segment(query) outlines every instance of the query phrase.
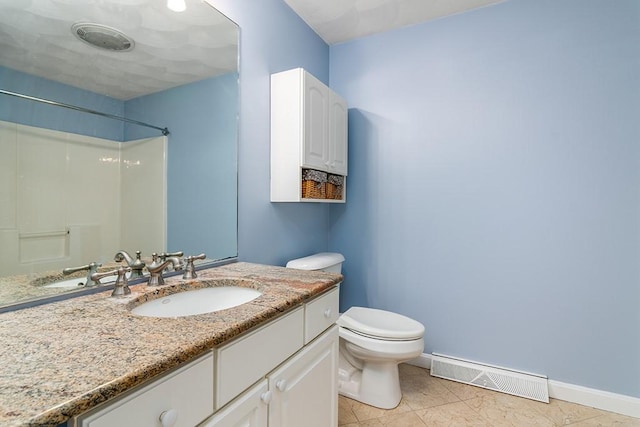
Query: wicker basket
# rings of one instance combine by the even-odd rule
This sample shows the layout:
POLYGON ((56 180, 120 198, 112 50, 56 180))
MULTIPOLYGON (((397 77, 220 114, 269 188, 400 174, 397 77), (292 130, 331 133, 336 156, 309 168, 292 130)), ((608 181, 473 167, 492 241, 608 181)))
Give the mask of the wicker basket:
POLYGON ((340 175, 329 174, 327 179, 326 188, 326 199, 343 200, 343 195, 344 177, 340 175))
POLYGON ((325 172, 309 169, 303 169, 302 178, 302 198, 325 199, 326 197, 326 192, 327 173, 325 172))

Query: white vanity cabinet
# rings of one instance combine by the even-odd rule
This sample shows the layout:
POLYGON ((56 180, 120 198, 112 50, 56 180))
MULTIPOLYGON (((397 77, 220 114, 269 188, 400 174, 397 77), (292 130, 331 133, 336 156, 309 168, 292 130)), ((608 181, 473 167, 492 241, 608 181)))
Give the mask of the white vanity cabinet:
POLYGON ((338 407, 337 379, 338 365, 338 328, 335 324, 338 313, 338 288, 334 288, 297 310, 218 350, 217 370, 218 374, 228 373, 226 382, 217 380, 217 402, 226 404, 200 427, 301 427, 337 427, 338 407), (277 365, 268 370, 274 352, 282 352, 284 347, 282 343, 291 339, 299 343, 299 347, 292 357, 281 359, 277 365), (249 388, 228 402, 236 390, 249 388), (258 375, 258 382, 250 388, 250 381, 258 375), (287 330, 297 324, 296 330, 287 330), (226 392, 231 387, 232 393, 226 392))
POLYGON ((337 427, 338 394, 337 389, 338 335, 337 321, 339 290, 335 287, 297 308, 219 347, 148 384, 137 388, 114 401, 100 406, 70 421, 68 426, 91 427, 193 427, 197 425, 203 427, 337 427))
POLYGON ((337 426, 338 414, 337 393, 338 328, 334 326, 257 384, 239 396, 204 423, 200 427, 325 427, 337 426))
POLYGON ((344 195, 341 200, 331 199, 315 199, 303 198, 301 187, 303 169, 311 169, 341 176, 345 179, 347 172, 347 104, 343 99, 320 81, 301 68, 275 73, 271 77, 271 202, 282 202, 314 201, 319 202, 345 202, 344 195))

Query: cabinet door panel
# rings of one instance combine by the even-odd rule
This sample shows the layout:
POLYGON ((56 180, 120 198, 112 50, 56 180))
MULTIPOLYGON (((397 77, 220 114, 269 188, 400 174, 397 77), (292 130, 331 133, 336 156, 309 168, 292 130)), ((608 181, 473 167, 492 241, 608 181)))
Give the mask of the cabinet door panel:
POLYGON ((304 119, 304 143, 302 165, 309 168, 323 169, 327 169, 328 153, 327 141, 328 139, 327 131, 328 123, 328 90, 324 85, 312 76, 305 74, 304 81, 304 119))
POLYGON ((341 175, 347 175, 347 105, 345 101, 340 98, 337 94, 330 92, 329 148, 329 166, 331 172, 341 175))
POLYGON ((263 381, 246 392, 201 425, 200 427, 267 427, 268 405, 268 384, 266 380, 263 381))
POLYGON ((273 392, 273 397, 269 411, 269 426, 288 427, 337 427, 337 409, 338 395, 337 390, 338 336, 338 326, 333 326, 269 376, 269 389, 273 392))

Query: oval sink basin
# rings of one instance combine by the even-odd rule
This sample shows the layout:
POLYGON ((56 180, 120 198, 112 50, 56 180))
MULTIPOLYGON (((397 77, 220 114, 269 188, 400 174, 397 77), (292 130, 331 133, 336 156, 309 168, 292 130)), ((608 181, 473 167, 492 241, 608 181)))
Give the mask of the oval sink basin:
POLYGON ((219 287, 202 288, 178 293, 147 302, 132 309, 131 312, 136 315, 150 317, 178 317, 209 313, 234 307, 253 300, 261 295, 261 292, 254 289, 234 286, 223 286, 219 287))

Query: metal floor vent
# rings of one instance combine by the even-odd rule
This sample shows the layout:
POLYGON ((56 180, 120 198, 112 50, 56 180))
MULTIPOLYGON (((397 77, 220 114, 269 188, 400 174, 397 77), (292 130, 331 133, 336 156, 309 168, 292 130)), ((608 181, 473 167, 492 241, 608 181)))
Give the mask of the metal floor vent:
POLYGON ((432 376, 438 377, 485 388, 539 401, 549 403, 547 377, 493 367, 440 355, 432 354, 430 372, 432 376))

